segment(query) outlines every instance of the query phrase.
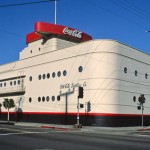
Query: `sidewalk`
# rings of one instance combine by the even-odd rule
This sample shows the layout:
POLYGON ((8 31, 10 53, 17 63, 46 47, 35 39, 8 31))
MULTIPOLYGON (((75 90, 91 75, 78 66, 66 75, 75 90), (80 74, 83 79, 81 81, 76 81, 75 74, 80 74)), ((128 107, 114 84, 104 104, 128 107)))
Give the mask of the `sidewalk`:
POLYGON ((121 134, 135 132, 137 132, 150 131, 150 127, 143 127, 139 126, 133 127, 98 127, 88 126, 84 126, 81 128, 74 128, 74 126, 72 125, 66 125, 52 124, 36 123, 21 122, 17 122, 16 124, 15 122, 15 125, 22 126, 30 126, 34 127, 47 128, 57 130, 66 130, 71 131, 71 130, 84 132, 97 133, 107 133, 112 134, 110 133, 121 134))
POLYGON ((7 122, 9 121, 0 121, 0 124, 5 124, 14 125, 15 123, 11 121, 7 122))

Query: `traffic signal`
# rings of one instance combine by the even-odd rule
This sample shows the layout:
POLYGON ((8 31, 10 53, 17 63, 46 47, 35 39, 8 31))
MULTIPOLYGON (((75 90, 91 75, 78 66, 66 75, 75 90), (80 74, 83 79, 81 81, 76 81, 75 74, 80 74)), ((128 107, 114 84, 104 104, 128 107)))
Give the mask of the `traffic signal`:
POLYGON ((145 98, 143 93, 141 96, 141 103, 145 103, 145 98))
POLYGON ((141 96, 140 98, 139 96, 138 100, 141 104, 142 99, 141 101, 141 96))
POLYGON ((141 106, 137 106, 137 109, 140 110, 141 110, 141 106))
POLYGON ((87 102, 87 112, 90 112, 91 110, 91 102, 89 102, 91 101, 87 102))
POLYGON ((83 98, 84 95, 83 94, 84 90, 83 87, 79 87, 78 99, 79 98, 83 98))
POLYGON ((144 94, 141 94, 139 98, 138 99, 141 104, 145 103, 145 99, 144 94))
POLYGON ((84 108, 84 105, 82 104, 80 104, 80 108, 84 108))

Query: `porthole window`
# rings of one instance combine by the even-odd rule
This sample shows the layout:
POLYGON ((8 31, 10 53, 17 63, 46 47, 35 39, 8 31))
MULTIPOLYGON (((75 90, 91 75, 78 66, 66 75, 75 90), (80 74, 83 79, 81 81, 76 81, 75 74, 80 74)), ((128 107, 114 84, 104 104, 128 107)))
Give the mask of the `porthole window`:
POLYGON ((39 80, 41 80, 41 75, 38 76, 39 80))
POLYGON ((32 102, 32 98, 30 96, 29 101, 30 102, 32 102))
POLYGON ((45 101, 45 97, 43 95, 42 99, 43 103, 45 101))
POLYGON ((53 72, 52 75, 53 78, 55 78, 55 72, 53 72))
POLYGON ((49 96, 47 96, 46 99, 47 103, 50 99, 49 96))
POLYGON ((57 96, 57 101, 60 101, 60 95, 57 96))
POLYGON ((136 69, 135 71, 135 75, 136 77, 138 73, 136 69))
POLYGON ((44 75, 43 73, 43 79, 47 78, 46 77, 45 73, 44 75))
POLYGON ((32 81, 32 76, 31 77, 30 75, 29 80, 32 81))
POLYGON ((83 67, 81 66, 79 66, 78 71, 81 72, 83 71, 83 67))
POLYGON ((136 97, 134 95, 133 100, 135 103, 136 101, 136 97))
POLYGON ((148 74, 146 72, 145 77, 147 80, 148 78, 148 74))
POLYGON ((10 86, 12 86, 12 80, 10 83, 10 86))
POLYGON ((2 83, 0 83, 0 87, 2 87, 2 83))
POLYGON ((18 80, 18 85, 20 85, 20 80, 18 80))
POLYGON ((55 96, 52 96, 52 101, 55 101, 55 96))
POLYGON ((124 71, 125 75, 127 72, 127 68, 125 66, 124 71))
POLYGON ((67 71, 65 69, 63 72, 63 76, 66 76, 67 75, 67 71))
POLYGON ((6 81, 4 84, 4 87, 6 87, 6 81))
POLYGON ((41 102, 41 97, 38 97, 38 102, 41 102))
POLYGON ((32 50, 29 52, 32 53, 32 50))
POLYGON ((14 85, 16 85, 16 81, 14 81, 14 85))
POLYGON ((58 70, 57 76, 60 77, 61 76, 61 72, 59 71, 58 70))
POLYGON ((47 74, 47 78, 49 79, 50 78, 50 74, 48 72, 47 74))

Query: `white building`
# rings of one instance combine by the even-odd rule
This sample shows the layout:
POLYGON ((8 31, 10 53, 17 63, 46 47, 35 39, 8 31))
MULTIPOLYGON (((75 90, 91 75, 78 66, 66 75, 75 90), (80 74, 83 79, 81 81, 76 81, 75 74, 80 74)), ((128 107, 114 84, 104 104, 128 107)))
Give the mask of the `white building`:
MULTIPOLYGON (((141 125, 141 110, 138 110, 139 102, 138 100, 142 93, 146 99, 144 106, 144 125, 149 125, 150 111, 150 76, 150 56, 119 42, 111 40, 92 40, 91 36, 77 30, 63 26, 39 22, 36 22, 34 32, 28 34, 26 38, 27 47, 20 52, 20 59, 15 62, 0 66, 0 103, 4 102, 4 98, 11 98, 15 101, 16 107, 10 110, 11 113, 10 120, 33 122, 39 122, 65 124, 75 124, 77 121, 77 110, 78 88, 81 85, 84 89, 84 95, 83 99, 80 99, 80 103, 84 104, 84 108, 80 109, 80 123, 84 125, 107 126, 128 126, 141 125), (87 108, 88 104, 90 104, 91 109, 87 108)), ((0 116, 1 120, 7 120, 7 110, 2 106, 0 116)))

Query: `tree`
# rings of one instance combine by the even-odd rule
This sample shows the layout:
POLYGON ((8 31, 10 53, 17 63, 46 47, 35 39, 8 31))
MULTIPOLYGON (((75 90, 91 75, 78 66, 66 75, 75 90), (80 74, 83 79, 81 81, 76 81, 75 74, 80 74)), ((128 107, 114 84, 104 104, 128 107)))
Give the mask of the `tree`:
POLYGON ((4 108, 8 110, 7 120, 9 124, 9 109, 16 107, 15 106, 14 100, 12 99, 5 98, 3 102, 3 106, 6 107, 4 108))

